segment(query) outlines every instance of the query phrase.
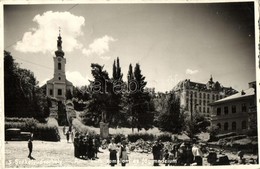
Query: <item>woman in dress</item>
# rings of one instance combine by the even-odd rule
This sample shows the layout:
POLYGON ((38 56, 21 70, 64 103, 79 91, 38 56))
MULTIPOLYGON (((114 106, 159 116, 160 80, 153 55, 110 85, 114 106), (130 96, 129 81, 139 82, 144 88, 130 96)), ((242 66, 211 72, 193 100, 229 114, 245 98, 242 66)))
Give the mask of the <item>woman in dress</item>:
POLYGON ((127 153, 127 147, 126 146, 127 142, 125 140, 123 141, 122 142, 119 153, 119 159, 122 166, 125 166, 129 161, 127 153))
POLYGON ((111 140, 111 143, 109 144, 108 149, 110 153, 109 155, 110 165, 113 166, 117 164, 117 144, 116 146, 115 141, 113 137, 111 140))

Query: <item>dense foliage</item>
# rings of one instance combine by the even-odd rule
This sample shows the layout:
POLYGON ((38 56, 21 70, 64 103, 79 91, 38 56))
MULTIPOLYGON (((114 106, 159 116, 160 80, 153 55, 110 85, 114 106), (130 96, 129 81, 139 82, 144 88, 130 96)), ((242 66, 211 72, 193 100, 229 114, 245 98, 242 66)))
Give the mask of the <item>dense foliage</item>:
POLYGON ((38 85, 38 82, 35 77, 33 73, 29 70, 20 68, 18 64, 14 60, 10 53, 4 50, 4 87, 5 93, 4 91, 5 103, 5 117, 33 117, 41 121, 45 118, 49 116, 50 111, 47 103, 47 99, 44 94, 42 90, 38 85))
POLYGON ((169 132, 174 133, 179 133, 182 131, 184 123, 184 118, 182 110, 180 108, 180 101, 178 97, 172 92, 173 93, 169 93, 169 97, 167 101, 167 104, 165 108, 158 118, 158 125, 160 130, 169 132))
POLYGON ((58 129, 58 124, 56 120, 52 118, 49 118, 47 122, 48 123, 41 123, 35 119, 33 118, 5 118, 5 129, 13 128, 17 128, 21 129, 22 132, 33 132, 34 134, 34 138, 35 140, 54 141, 60 141, 60 137, 58 129))

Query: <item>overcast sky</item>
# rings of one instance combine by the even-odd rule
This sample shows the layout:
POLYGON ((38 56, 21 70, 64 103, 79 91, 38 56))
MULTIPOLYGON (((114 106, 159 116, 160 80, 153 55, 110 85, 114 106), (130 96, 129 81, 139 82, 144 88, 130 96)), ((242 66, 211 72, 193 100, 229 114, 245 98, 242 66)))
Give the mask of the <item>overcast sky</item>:
POLYGON ((189 79, 196 82, 206 83, 212 74, 214 81, 219 81, 222 85, 240 90, 248 88, 248 82, 255 81, 255 55, 254 10, 253 3, 224 3, 220 4, 82 4, 76 5, 72 4, 62 5, 4 5, 4 49, 10 52, 21 67, 32 70, 41 85, 53 77, 53 59, 56 46, 59 27, 61 27, 61 34, 63 42, 63 49, 67 60, 66 69, 67 78, 76 86, 89 84, 88 79, 92 79, 90 63, 97 63, 105 65, 104 69, 108 71, 110 76, 112 75, 112 65, 115 58, 119 57, 125 80, 129 65, 139 63, 143 74, 146 78, 148 87, 155 87, 156 91, 170 91, 179 80, 189 79))

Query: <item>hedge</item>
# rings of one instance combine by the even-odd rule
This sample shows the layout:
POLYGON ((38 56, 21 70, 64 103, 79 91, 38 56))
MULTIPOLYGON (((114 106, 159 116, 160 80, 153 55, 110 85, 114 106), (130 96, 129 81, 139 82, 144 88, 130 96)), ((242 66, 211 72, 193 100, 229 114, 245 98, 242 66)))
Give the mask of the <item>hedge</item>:
POLYGON ((152 134, 144 133, 132 133, 134 134, 129 134, 128 136, 128 140, 131 142, 135 142, 140 139, 144 140, 145 141, 152 141, 156 139, 156 136, 152 134))
POLYGON ((172 134, 168 133, 162 133, 164 134, 160 134, 157 138, 157 139, 162 141, 163 142, 171 141, 170 142, 172 141, 172 134))
POLYGON ((5 127, 5 129, 13 128, 17 128, 21 129, 22 132, 33 132, 34 134, 34 138, 35 140, 54 141, 60 141, 60 137, 58 129, 58 124, 56 120, 50 117, 47 123, 40 123, 36 120, 32 118, 6 118, 5 127))
POLYGON ((73 119, 72 124, 76 131, 80 133, 85 134, 96 135, 96 132, 95 131, 90 129, 90 128, 83 124, 77 119, 73 119))

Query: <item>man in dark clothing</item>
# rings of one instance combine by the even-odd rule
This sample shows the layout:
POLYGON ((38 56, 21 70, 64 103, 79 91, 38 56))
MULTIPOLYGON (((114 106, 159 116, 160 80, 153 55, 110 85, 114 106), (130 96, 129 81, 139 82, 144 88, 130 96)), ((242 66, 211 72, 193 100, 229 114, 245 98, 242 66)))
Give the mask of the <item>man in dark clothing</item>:
POLYGON ((159 166, 160 154, 160 147, 157 141, 155 141, 155 143, 152 148, 153 157, 154 161, 154 166, 159 166))
POLYGON ((28 158, 32 159, 31 152, 32 154, 33 146, 32 139, 31 137, 28 141, 28 145, 29 153, 28 158))

